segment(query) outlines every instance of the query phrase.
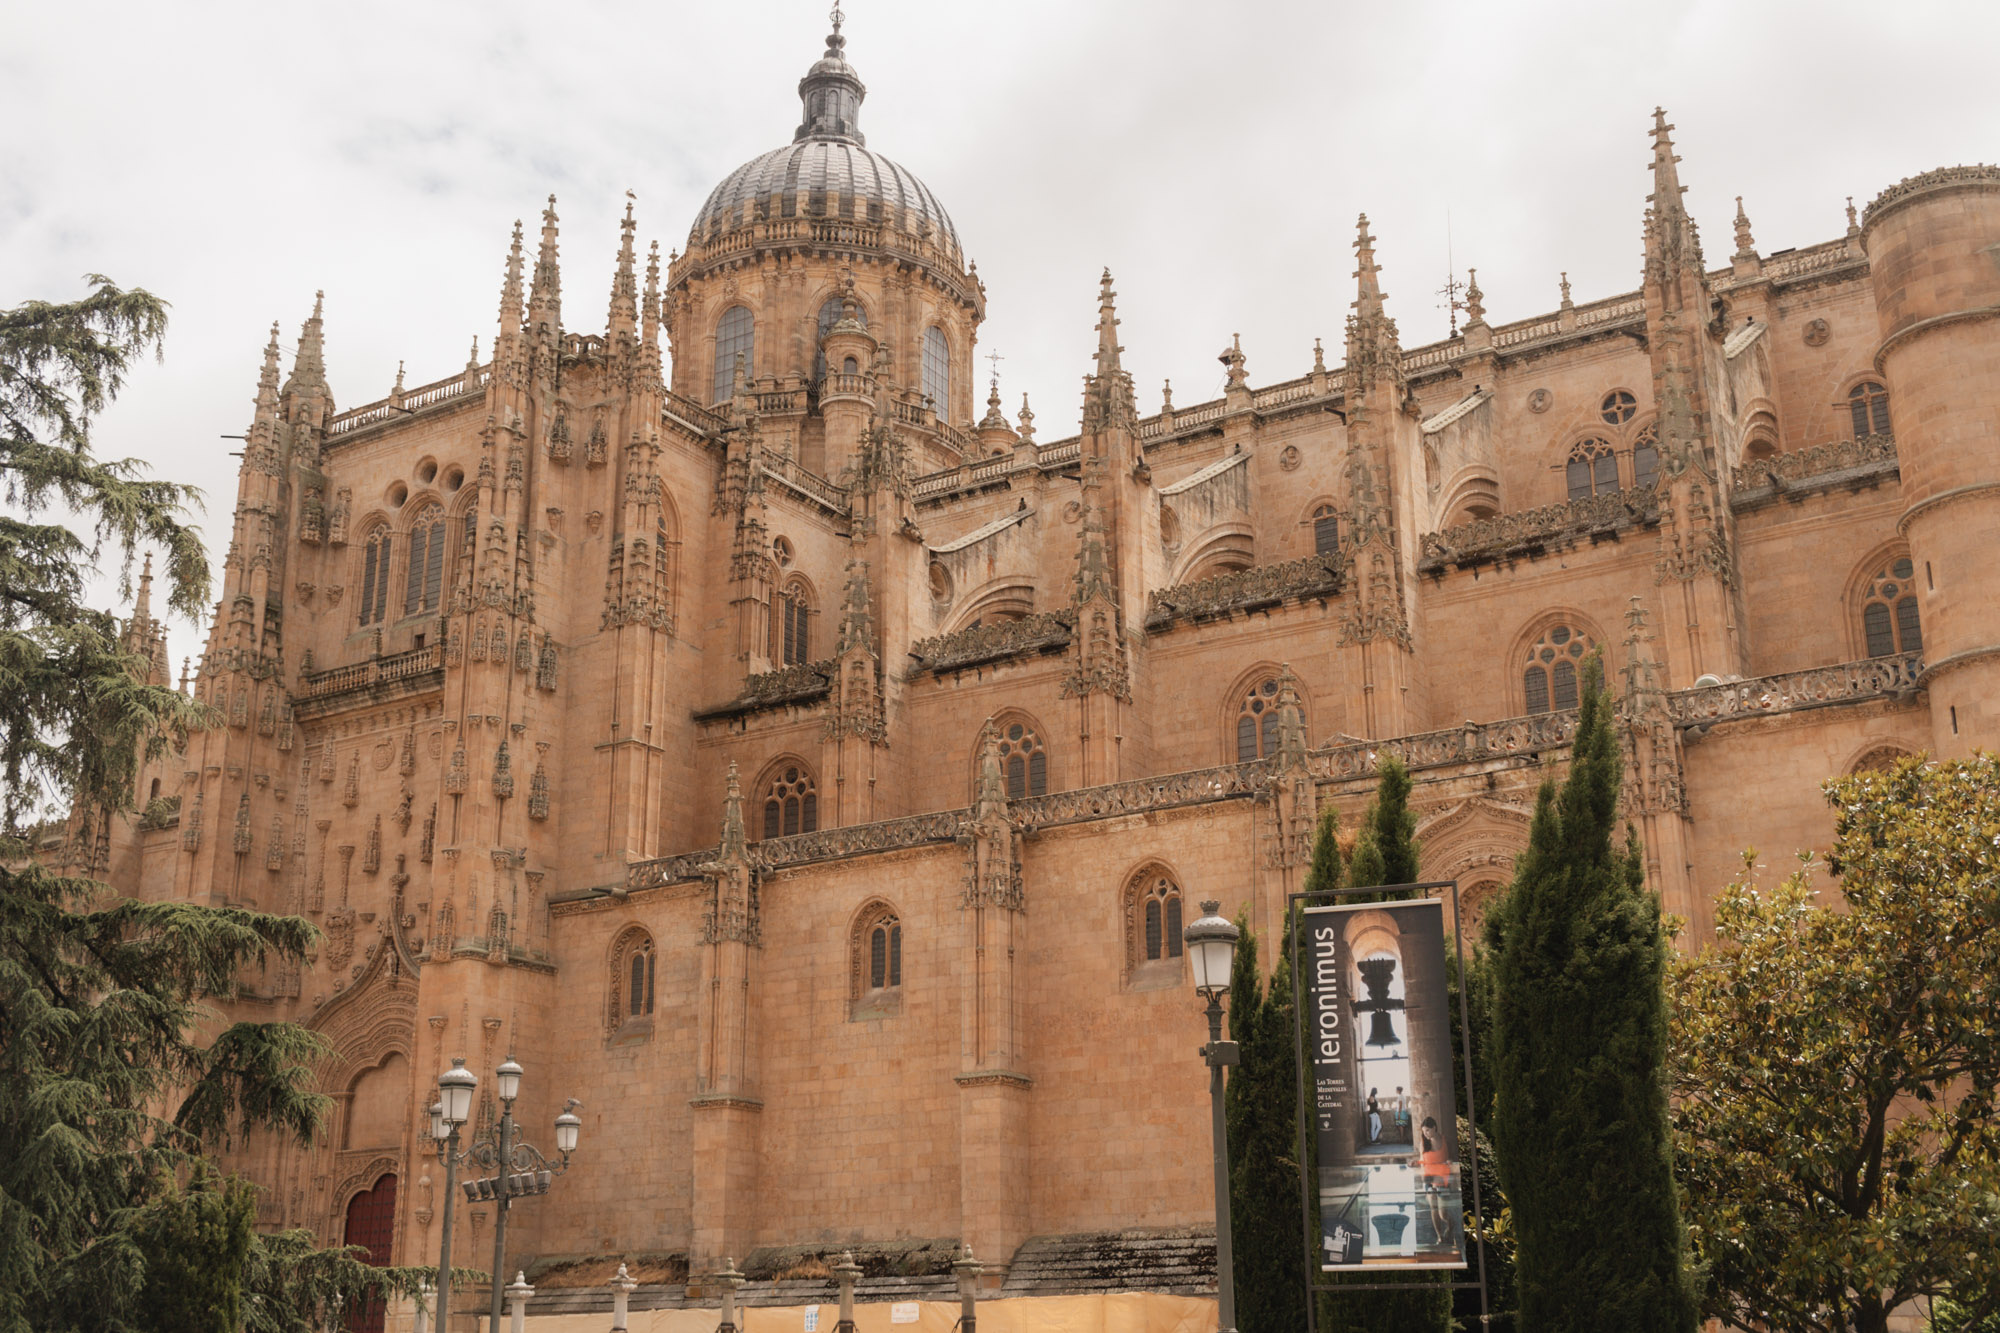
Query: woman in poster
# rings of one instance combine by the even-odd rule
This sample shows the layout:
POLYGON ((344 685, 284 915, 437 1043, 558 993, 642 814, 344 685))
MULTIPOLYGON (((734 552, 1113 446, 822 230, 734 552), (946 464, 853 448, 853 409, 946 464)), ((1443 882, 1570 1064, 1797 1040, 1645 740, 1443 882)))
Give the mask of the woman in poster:
POLYGON ((1376 1088, 1371 1087, 1367 1101, 1368 1140, 1371 1145, 1380 1142, 1382 1122, 1376 1088))

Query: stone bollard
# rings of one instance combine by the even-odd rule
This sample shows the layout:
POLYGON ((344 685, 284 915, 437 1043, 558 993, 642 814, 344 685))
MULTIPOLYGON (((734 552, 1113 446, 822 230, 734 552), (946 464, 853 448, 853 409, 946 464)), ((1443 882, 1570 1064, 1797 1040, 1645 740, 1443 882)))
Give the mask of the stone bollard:
POLYGON ((609 1284, 613 1290, 614 1307, 611 1333, 626 1333, 628 1326, 628 1305, 630 1293, 639 1285, 629 1274, 626 1263, 621 1262, 619 1269, 609 1284))
POLYGON ((744 1284, 745 1276, 734 1268, 733 1258, 725 1257, 723 1270, 713 1275, 713 1280, 721 1292, 721 1317, 717 1333, 738 1333, 736 1321, 736 1292, 744 1284))
POLYGON ((534 1290, 525 1280, 525 1272, 517 1270, 517 1279, 504 1289, 509 1304, 510 1326, 511 1333, 525 1333, 526 1302, 534 1295, 534 1290))
POLYGON ((983 1267, 976 1261, 969 1243, 964 1243, 959 1257, 952 1266, 957 1279, 962 1309, 960 1324, 961 1333, 976 1333, 976 1283, 983 1267))
POLYGON ((831 1271, 837 1281, 839 1294, 839 1320, 836 1333, 854 1333, 854 1288, 861 1274, 851 1251, 845 1251, 831 1271))

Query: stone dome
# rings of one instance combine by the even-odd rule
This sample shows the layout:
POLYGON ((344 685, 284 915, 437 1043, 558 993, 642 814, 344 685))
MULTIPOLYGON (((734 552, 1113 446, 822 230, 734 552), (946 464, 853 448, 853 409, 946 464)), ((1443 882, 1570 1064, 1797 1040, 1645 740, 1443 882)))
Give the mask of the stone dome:
POLYGON ((951 220, 934 193, 907 169, 866 147, 857 116, 867 90, 846 58, 836 7, 834 31, 828 37, 826 51, 798 84, 804 115, 791 144, 760 155, 729 174, 714 188, 691 229, 695 236, 714 235, 752 221, 792 217, 827 218, 887 225, 902 231, 931 237, 955 254, 960 244, 951 220))
POLYGON ((724 231, 743 222, 765 218, 826 216, 891 224, 906 232, 937 234, 953 250, 960 244, 954 226, 936 195, 910 171, 849 137, 808 137, 758 156, 730 173, 712 192, 695 220, 696 232, 724 231))

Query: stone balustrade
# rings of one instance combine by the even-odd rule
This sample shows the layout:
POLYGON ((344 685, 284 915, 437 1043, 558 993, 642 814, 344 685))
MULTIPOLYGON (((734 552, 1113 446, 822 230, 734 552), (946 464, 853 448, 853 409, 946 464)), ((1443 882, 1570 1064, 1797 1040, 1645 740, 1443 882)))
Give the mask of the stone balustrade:
POLYGON ((1657 491, 1627 489, 1468 522, 1423 535, 1420 542, 1419 569, 1428 573, 1441 572, 1447 565, 1467 565, 1506 558, 1538 555, 1551 549, 1561 549, 1590 538, 1657 523, 1659 515, 1657 491))
POLYGON ((442 648, 436 644, 429 644, 409 651, 302 675, 297 696, 300 700, 323 700, 351 692, 369 689, 378 685, 416 679, 433 672, 440 673, 438 683, 442 683, 442 648))
POLYGON ((1739 502, 1767 491, 1784 492, 1799 484, 1828 483, 1857 480, 1897 473, 1900 469, 1897 448, 1893 435, 1871 435, 1852 440, 1834 441, 1746 462, 1736 467, 1732 475, 1732 502, 1739 502))

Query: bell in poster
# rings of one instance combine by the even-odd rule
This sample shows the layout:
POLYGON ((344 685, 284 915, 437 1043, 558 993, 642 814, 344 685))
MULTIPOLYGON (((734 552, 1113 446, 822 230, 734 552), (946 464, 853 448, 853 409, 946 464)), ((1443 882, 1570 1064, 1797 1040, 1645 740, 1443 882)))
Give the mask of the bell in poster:
POLYGON ((1445 952, 1444 903, 1435 899, 1304 908, 1304 952, 1300 959, 1321 1207, 1321 1264, 1325 1271, 1466 1267, 1459 1140, 1456 1121, 1445 952))

